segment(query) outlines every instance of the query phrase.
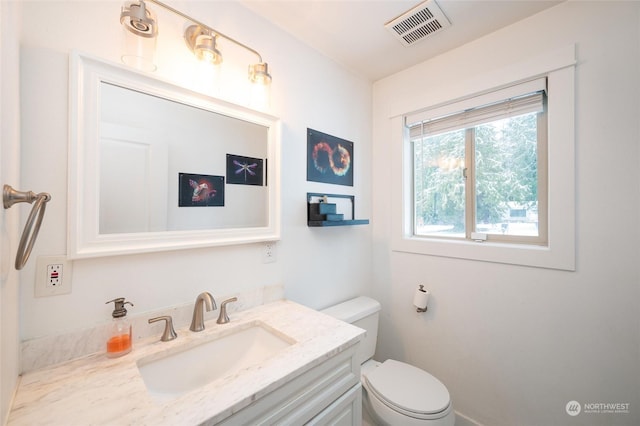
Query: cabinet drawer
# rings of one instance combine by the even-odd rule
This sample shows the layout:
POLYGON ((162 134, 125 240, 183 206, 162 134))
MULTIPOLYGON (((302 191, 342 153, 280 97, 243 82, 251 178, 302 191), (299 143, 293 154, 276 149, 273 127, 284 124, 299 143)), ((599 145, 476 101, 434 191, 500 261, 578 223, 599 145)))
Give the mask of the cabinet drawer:
POLYGON ((236 413, 218 423, 207 422, 203 424, 238 425, 302 425, 311 420, 323 410, 360 382, 360 366, 354 359, 356 344, 350 348, 336 355, 319 365, 295 378, 236 413))
POLYGON ((361 384, 358 383, 328 407, 310 421, 306 426, 360 426, 362 423, 362 391, 361 384))

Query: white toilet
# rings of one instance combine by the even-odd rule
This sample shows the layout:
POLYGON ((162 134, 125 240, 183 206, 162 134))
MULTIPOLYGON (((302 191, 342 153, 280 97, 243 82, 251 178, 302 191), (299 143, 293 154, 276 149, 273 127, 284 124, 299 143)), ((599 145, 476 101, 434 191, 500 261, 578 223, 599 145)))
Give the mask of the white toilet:
POLYGON ((377 425, 405 426, 453 426, 455 422, 455 415, 447 388, 436 378, 427 372, 409 364, 393 360, 387 360, 381 363, 372 359, 376 346, 380 305, 376 300, 366 297, 358 297, 328 308, 322 312, 366 330, 366 334, 361 342, 356 356, 361 364, 361 380, 363 388, 363 417, 377 425))

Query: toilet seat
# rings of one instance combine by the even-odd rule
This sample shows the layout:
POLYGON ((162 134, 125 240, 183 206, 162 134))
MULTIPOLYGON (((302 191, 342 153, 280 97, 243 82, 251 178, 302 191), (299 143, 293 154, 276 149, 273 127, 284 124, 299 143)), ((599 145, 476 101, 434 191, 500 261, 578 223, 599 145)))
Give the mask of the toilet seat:
POLYGON ((448 414, 451 410, 450 395, 444 384, 427 372, 409 364, 393 360, 387 360, 375 368, 363 375, 363 383, 367 391, 371 392, 376 398, 392 410, 413 418, 426 420, 440 418, 448 414))

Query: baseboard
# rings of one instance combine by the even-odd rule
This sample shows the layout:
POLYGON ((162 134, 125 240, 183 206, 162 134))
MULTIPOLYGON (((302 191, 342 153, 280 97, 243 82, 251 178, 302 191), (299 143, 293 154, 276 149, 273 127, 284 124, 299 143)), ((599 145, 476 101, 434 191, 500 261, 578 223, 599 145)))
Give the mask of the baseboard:
POLYGON ((455 426, 482 426, 484 425, 472 419, 457 411, 455 411, 456 418, 455 421, 455 426))

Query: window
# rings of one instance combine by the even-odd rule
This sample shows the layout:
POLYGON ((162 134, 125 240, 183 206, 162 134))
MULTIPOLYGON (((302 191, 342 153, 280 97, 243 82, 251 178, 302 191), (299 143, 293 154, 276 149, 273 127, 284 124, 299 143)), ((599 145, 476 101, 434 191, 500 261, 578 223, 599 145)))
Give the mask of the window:
MULTIPOLYGON (((576 58, 575 45, 568 45, 484 74, 469 73, 468 78, 444 76, 439 84, 426 84, 421 80, 396 81, 380 93, 402 93, 396 104, 384 106, 389 121, 378 120, 380 144, 387 138, 391 142, 389 151, 391 187, 399 189, 390 191, 390 221, 391 249, 396 252, 571 271, 575 270, 575 214, 576 210, 575 187, 575 70, 576 58), (523 217, 535 220, 533 200, 506 200, 508 211, 501 210, 503 222, 484 219, 476 214, 475 199, 482 195, 475 186, 468 190, 468 179, 455 189, 465 193, 464 235, 428 234, 416 235, 418 222, 415 212, 414 140, 419 126, 421 134, 420 139, 431 136, 429 125, 440 124, 464 111, 469 119, 472 111, 483 112, 481 107, 496 106, 506 100, 524 99, 524 95, 541 93, 543 116, 536 115, 536 147, 538 235, 526 235, 488 232, 494 223, 515 223, 523 217), (481 239, 485 233, 488 239, 480 243, 474 240, 481 239), (470 234, 478 223, 478 235, 470 234), (468 222, 469 208, 473 213, 472 220, 468 222), (539 135, 546 135, 546 141, 540 140, 539 135), (478 193, 476 197, 469 199, 471 193, 478 193)), ((496 120, 470 121, 466 124, 455 128, 441 127, 439 133, 464 129, 465 139, 464 166, 456 172, 471 174, 472 181, 477 181, 483 174, 478 170, 474 171, 466 164, 488 166, 479 159, 471 161, 478 149, 478 133, 475 129, 476 147, 468 153, 467 130, 496 120)), ((449 164, 441 161, 442 169, 459 167, 460 160, 452 161, 449 157, 449 164)), ((540 113, 535 109, 520 113, 540 113)), ((507 114, 506 119, 518 116, 507 114)))
POLYGON ((477 240, 508 243, 547 244, 547 148, 546 79, 538 79, 430 110, 407 118, 412 155, 413 173, 413 236, 420 237, 477 240))

